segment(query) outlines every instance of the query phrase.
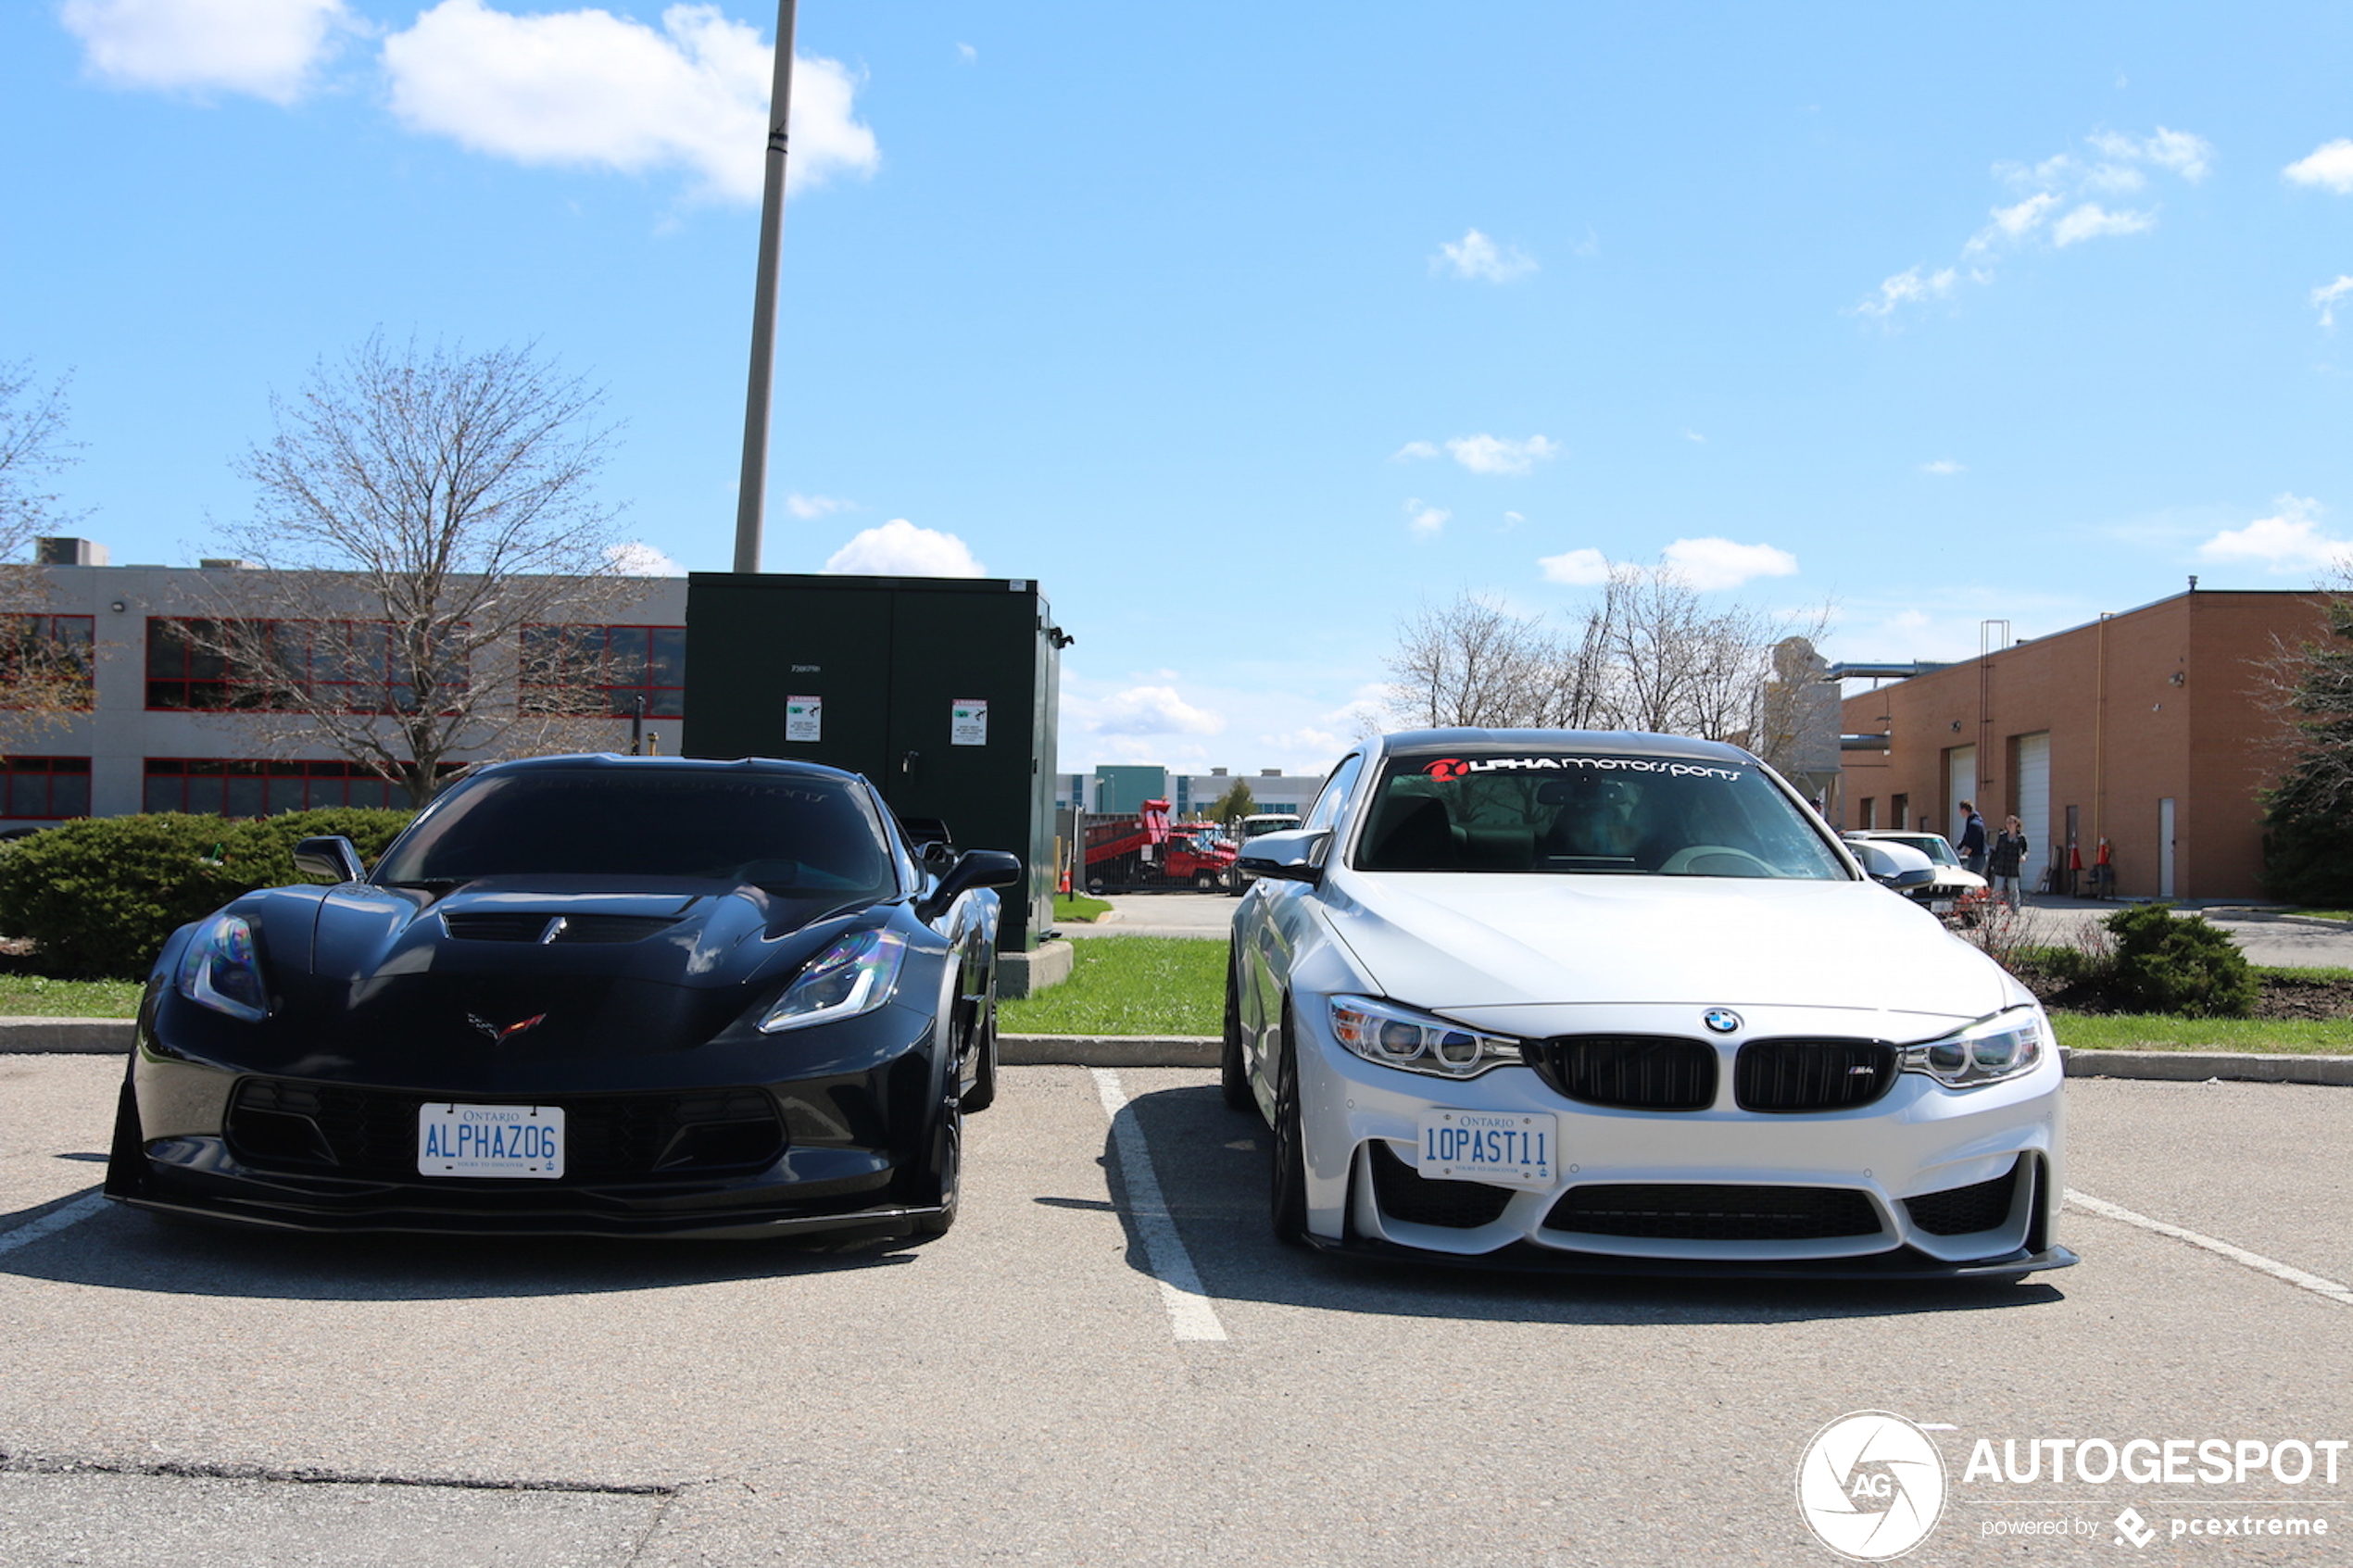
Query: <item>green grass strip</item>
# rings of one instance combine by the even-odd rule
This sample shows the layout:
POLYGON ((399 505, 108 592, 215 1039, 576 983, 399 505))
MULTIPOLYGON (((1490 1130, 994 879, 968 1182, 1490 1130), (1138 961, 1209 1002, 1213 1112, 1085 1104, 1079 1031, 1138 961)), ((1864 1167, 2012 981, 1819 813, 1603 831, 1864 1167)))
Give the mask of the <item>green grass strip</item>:
POLYGON ((1000 1002, 1000 1030, 1017 1034, 1133 1035, 1212 1035, 1221 1033, 1227 946, 1224 942, 1174 937, 1103 936, 1075 941, 1076 965, 1071 978, 1029 998, 1000 1002))
POLYGON ((2060 1044, 2071 1049, 2089 1051, 2114 1049, 2233 1051, 2271 1055, 2353 1055, 2353 1022, 2234 1019, 2190 1019, 2161 1015, 2096 1015, 2059 1012, 2051 1016, 2060 1044))
POLYGON ((0 974, 0 1016, 31 1017, 128 1018, 135 1017, 144 985, 136 981, 76 981, 25 974, 0 974))
POLYGON ((1093 922, 1114 908, 1110 902, 1082 895, 1056 894, 1054 900, 1054 916, 1057 921, 1093 922))

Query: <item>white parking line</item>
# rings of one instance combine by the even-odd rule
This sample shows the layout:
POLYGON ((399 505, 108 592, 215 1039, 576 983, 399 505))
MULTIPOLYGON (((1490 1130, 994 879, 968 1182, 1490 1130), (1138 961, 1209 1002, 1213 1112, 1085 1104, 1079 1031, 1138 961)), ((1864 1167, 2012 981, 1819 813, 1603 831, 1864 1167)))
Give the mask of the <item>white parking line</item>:
POLYGON ((1209 1299, 1163 1198, 1142 1131, 1115 1069, 1093 1069, 1101 1103, 1111 1120, 1123 1180, 1151 1270, 1158 1283, 1175 1338, 1180 1341, 1225 1341, 1228 1337, 1209 1299))
POLYGON ((2203 1234, 2159 1221, 2070 1188, 2065 1195, 2068 1201, 2088 1211, 2188 1243, 2312 1293, 2345 1305, 2353 1305, 2353 1287, 2318 1276, 2203 1234))
POLYGON ((94 1190, 76 1200, 0 1235, 0 1256, 35 1242, 99 1213, 109 1205, 102 1191, 94 1190))

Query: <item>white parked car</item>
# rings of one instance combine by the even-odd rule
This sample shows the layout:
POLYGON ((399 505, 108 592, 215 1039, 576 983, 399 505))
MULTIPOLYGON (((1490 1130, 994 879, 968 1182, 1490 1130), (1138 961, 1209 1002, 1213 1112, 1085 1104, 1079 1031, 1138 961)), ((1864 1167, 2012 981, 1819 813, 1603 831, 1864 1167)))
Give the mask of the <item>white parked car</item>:
POLYGON ((1452 1261, 1620 1272, 2011 1277, 2075 1261, 2053 1236, 2064 1188, 2060 1064, 2045 1015, 2024 986, 1921 909, 1872 882, 1821 819, 1756 758, 1730 746, 1647 734, 1438 729, 1367 740, 1335 769, 1302 827, 1243 846, 1258 881, 1235 915, 1227 988, 1223 1083, 1229 1105, 1260 1112, 1273 1127, 1272 1218, 1278 1236, 1321 1248, 1452 1261))
POLYGON ((1930 884, 1911 890, 1908 895, 1951 924, 1972 927, 1982 918, 1991 894, 1987 877, 1966 870, 1950 842, 1941 834, 1929 832, 1866 829, 1848 832, 1843 835, 1847 842, 1896 845, 1927 856, 1934 874, 1930 884))

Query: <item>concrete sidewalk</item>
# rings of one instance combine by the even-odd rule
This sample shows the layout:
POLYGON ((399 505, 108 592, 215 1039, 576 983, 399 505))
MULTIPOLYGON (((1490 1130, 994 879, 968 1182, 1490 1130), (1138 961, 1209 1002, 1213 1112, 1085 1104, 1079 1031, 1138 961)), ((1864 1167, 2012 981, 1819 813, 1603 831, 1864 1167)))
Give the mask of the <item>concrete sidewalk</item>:
MULTIPOLYGON (((2142 1050, 2063 1051, 2067 1076, 2196 1082, 2218 1080, 2353 1086, 2353 1056, 2261 1055, 2237 1052, 2142 1050)), ((1113 1067, 1216 1067, 1221 1044, 1216 1036, 1073 1036, 1007 1034, 1000 1037, 1000 1060, 1008 1065, 1075 1065, 1113 1067)), ((0 1018, 0 1054, 128 1054, 135 1027, 129 1020, 0 1018)))

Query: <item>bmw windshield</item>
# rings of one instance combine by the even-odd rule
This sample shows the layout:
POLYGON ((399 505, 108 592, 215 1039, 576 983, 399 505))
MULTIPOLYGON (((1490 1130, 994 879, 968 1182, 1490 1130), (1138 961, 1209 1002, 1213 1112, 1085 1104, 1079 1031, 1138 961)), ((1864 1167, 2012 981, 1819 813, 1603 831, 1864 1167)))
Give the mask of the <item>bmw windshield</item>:
POLYGON ((1403 757, 1390 759, 1370 802, 1353 863, 1360 871, 1588 873, 1841 881, 1852 879, 1818 824, 1755 764, 1712 759, 1577 753, 1403 757))

